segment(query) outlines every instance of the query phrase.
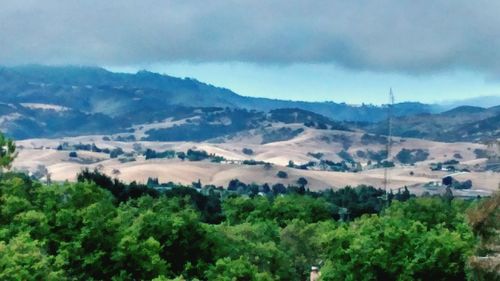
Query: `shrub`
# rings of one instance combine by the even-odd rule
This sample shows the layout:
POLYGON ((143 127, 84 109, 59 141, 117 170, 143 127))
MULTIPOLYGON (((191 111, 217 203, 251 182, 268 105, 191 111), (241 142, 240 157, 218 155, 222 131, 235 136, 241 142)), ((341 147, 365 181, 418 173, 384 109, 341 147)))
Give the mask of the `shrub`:
POLYGON ((184 152, 177 152, 176 154, 179 159, 184 160, 185 160, 186 156, 186 153, 184 152))
POLYGON ((157 152, 151 149, 147 149, 144 153, 146 160, 158 158, 165 158, 169 159, 174 158, 176 154, 175 151, 171 150, 167 150, 162 152, 157 152))
POLYGON ((372 160, 378 162, 376 163, 380 162, 386 158, 387 158, 387 150, 381 150, 377 152, 369 150, 367 153, 368 157, 368 159, 372 160))
POLYGON ((264 165, 268 162, 261 161, 257 161, 252 159, 250 160, 246 160, 242 161, 242 164, 245 165, 264 165))
POLYGON ((366 158, 367 155, 365 154, 367 153, 361 150, 357 150, 359 151, 356 151, 356 156, 360 158, 366 158))
POLYGON ((121 155, 125 153, 124 152, 122 148, 118 147, 119 148, 116 148, 110 151, 110 158, 116 158, 121 155))
POLYGON ((413 164, 420 161, 424 161, 428 158, 429 154, 428 152, 421 149, 403 149, 396 155, 396 159, 400 162, 404 164, 413 164))
POLYGON ((343 150, 336 154, 340 157, 340 158, 348 162, 354 162, 353 158, 352 157, 347 151, 343 150))
POLYGON ((254 153, 254 151, 252 149, 248 148, 243 148, 242 151, 244 154, 249 155, 253 155, 254 153))
POLYGON ((378 135, 364 134, 363 134, 361 138, 361 143, 365 145, 374 144, 387 144, 387 138, 383 136, 378 135))
POLYGON ((202 150, 195 150, 189 149, 186 154, 186 158, 190 161, 200 161, 209 158, 209 154, 206 151, 202 150))
POLYGON ((287 178, 288 176, 288 174, 284 171, 278 171, 277 176, 277 177, 282 178, 287 178))
POLYGON ((474 149, 474 151, 473 151, 477 159, 482 158, 488 158, 488 154, 487 150, 481 149, 474 149))
POLYGON ((300 186, 304 186, 308 184, 307 178, 306 180, 304 177, 300 177, 297 181, 297 182, 300 186))
POLYGON ((448 160, 444 162, 443 161, 443 165, 454 165, 459 164, 459 161, 452 159, 453 160, 448 160))

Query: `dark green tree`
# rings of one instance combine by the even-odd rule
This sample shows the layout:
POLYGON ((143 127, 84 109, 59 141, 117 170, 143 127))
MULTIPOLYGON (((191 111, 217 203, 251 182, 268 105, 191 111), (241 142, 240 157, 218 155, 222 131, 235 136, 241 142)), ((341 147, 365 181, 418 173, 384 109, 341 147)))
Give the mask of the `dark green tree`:
POLYGON ((6 137, 5 136, 4 134, 0 132, 0 174, 2 173, 4 169, 10 169, 12 163, 17 155, 16 148, 14 141, 6 137))

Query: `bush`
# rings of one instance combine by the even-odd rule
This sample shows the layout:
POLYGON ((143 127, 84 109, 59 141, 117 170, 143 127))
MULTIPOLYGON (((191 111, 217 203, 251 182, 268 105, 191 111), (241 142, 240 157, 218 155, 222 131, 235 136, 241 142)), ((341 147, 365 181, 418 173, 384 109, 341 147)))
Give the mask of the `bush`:
POLYGON ((452 187, 456 189, 468 189, 472 188, 472 182, 470 179, 462 182, 456 181, 453 182, 452 187))
POLYGON ((321 160, 319 164, 322 170, 327 170, 341 172, 346 172, 350 170, 349 166, 347 165, 345 161, 338 162, 334 162, 329 160, 321 160))
POLYGON ((356 152, 356 156, 360 158, 366 158, 367 155, 366 152, 362 151, 363 150, 359 150, 357 151, 356 152))
POLYGON ((453 160, 448 160, 444 162, 443 161, 443 165, 455 165, 459 164, 459 161, 452 159, 453 160))
POLYGON ((454 180, 451 176, 447 176, 442 179, 442 183, 443 185, 448 186, 452 185, 452 184, 454 180))
POLYGON ((284 141, 292 139, 302 133, 304 130, 303 128, 293 129, 287 127, 283 127, 278 129, 267 131, 262 135, 262 143, 260 144, 265 144, 275 142, 284 141))
POLYGON ((474 149, 474 151, 473 151, 477 159, 482 158, 488 158, 488 151, 483 149, 474 149))
POLYGON ((171 150, 167 150, 162 152, 157 152, 151 149, 147 149, 144 153, 145 158, 146 160, 158 158, 160 159, 164 158, 171 159, 175 157, 176 155, 175 151, 171 150))
POLYGON ((353 158, 352 157, 347 151, 343 150, 336 154, 340 157, 340 158, 348 162, 354 162, 353 158))
POLYGON ((424 161, 428 158, 429 154, 428 152, 421 149, 403 149, 396 155, 396 159, 400 162, 404 164, 413 164, 417 162, 424 161))
POLYGON ((272 168, 272 164, 267 162, 264 164, 264 169, 266 170, 270 170, 272 168))
POLYGON ((378 135, 364 134, 363 134, 361 138, 361 143, 364 145, 376 144, 380 144, 384 145, 387 144, 387 137, 378 135))
POLYGON ((209 158, 209 154, 206 151, 202 150, 195 150, 189 149, 186 154, 186 158, 190 161, 201 161, 206 159, 209 158))
POLYGON ((283 179, 288 177, 288 174, 284 171, 278 171, 277 176, 277 177, 282 178, 283 178, 283 179))
POLYGON ((387 168, 395 167, 395 166, 394 162, 390 161, 382 161, 381 164, 382 167, 387 168))
POLYGON ((186 153, 184 152, 177 152, 176 154, 179 159, 184 160, 186 159, 186 153))
POLYGON ((115 158, 119 157, 119 156, 124 154, 124 152, 122 148, 118 147, 119 148, 116 148, 110 151, 110 158, 115 158))
POLYGON ((307 179, 303 178, 305 177, 301 177, 297 180, 297 184, 299 184, 301 186, 306 186, 308 183, 307 179))
POLYGON ((243 160, 242 163, 244 165, 264 165, 268 163, 263 161, 258 161, 251 159, 253 160, 243 160))
POLYGON ((369 160, 375 161, 378 163, 387 158, 387 150, 380 150, 377 152, 369 150, 368 152, 367 150, 367 155, 369 160))
POLYGON ((220 163, 224 161, 225 159, 225 158, 221 156, 211 155, 210 154, 210 159, 212 160, 209 160, 213 163, 220 163))
POLYGON ((253 155, 254 153, 254 151, 252 149, 248 148, 243 148, 242 152, 247 155, 253 155))

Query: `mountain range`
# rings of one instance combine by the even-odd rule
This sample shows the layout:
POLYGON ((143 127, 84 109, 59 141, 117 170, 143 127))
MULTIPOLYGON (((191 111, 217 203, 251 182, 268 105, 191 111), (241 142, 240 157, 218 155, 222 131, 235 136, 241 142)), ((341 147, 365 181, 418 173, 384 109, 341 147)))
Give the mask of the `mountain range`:
MULTIPOLYGON (((304 123, 330 129, 360 129, 381 134, 387 131, 387 106, 363 105, 359 106, 332 102, 303 102, 241 96, 228 89, 218 87, 187 78, 180 78, 144 71, 133 74, 112 72, 96 67, 30 65, 26 66, 0 68, 0 130, 17 139, 71 136, 87 134, 112 134, 125 132, 134 126, 142 124, 160 123, 166 120, 185 120, 172 127, 152 128, 146 138, 150 140, 203 140, 263 126, 264 121, 272 121, 273 116, 304 123)), ((443 112, 445 106, 425 104, 414 102, 404 102, 393 105, 395 134, 410 137, 421 137, 446 141, 479 140, 498 137, 498 106, 489 109, 478 107, 460 107, 455 110, 443 112), (448 137, 446 130, 454 132, 454 136, 448 137), (460 132, 461 136, 456 136, 456 132, 460 132)))

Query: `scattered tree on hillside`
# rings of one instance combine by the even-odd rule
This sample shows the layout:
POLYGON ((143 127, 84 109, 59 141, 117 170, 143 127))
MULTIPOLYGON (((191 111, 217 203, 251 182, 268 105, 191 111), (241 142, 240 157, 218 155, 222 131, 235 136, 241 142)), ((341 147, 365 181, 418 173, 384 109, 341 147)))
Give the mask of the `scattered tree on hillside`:
POLYGON ((487 150, 485 149, 474 149, 474 151, 473 151, 477 159, 482 158, 488 158, 489 154, 487 150))
POLYGON ((305 177, 300 177, 297 181, 298 184, 302 187, 306 186, 308 183, 307 179, 303 178, 305 177))
POLYGON ((396 159, 400 162, 404 164, 413 164, 420 161, 424 161, 428 158, 429 154, 428 152, 421 149, 406 149, 404 148, 396 154, 396 159))
POLYGON ((337 155, 343 160, 347 162, 351 162, 350 163, 354 162, 354 161, 351 155, 345 150, 343 150, 337 153, 337 155))
POLYGON ((148 148, 144 153, 145 158, 146 160, 160 158, 165 158, 170 159, 175 157, 176 156, 176 152, 172 150, 166 150, 162 152, 158 152, 154 150, 148 148))
POLYGON ((264 165, 264 169, 266 170, 270 170, 272 168, 272 164, 268 162, 267 161, 264 165))
POLYGON ((181 151, 182 152, 178 152, 176 153, 177 157, 183 161, 186 159, 186 153, 181 151))
POLYGON ((288 176, 288 174, 284 171, 278 171, 277 176, 277 177, 282 178, 287 178, 288 176))
POLYGON ((119 156, 124 154, 124 152, 122 148, 118 147, 113 149, 112 149, 109 154, 110 154, 110 158, 115 158, 119 157, 119 156))
POLYGON ((206 159, 210 157, 210 156, 207 152, 203 150, 199 150, 189 149, 186 154, 186 158, 190 161, 201 161, 206 159))

